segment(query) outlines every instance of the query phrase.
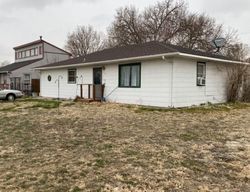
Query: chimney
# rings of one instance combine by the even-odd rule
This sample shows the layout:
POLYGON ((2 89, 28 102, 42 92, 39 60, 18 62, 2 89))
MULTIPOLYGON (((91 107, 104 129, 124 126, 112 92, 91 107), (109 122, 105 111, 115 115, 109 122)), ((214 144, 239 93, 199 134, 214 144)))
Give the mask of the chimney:
POLYGON ((42 36, 40 36, 40 40, 42 40, 42 36))

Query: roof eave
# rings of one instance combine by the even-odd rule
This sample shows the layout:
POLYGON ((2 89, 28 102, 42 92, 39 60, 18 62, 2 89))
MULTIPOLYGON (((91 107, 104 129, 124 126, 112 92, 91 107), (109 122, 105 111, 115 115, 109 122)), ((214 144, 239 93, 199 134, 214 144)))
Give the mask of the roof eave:
POLYGON ((178 56, 188 58, 198 59, 210 61, 225 63, 250 65, 247 63, 238 61, 228 60, 216 58, 195 55, 177 52, 173 52, 171 53, 165 53, 161 54, 144 56, 127 58, 122 59, 110 60, 103 61, 97 62, 82 63, 76 64, 65 65, 57 66, 45 67, 35 68, 35 70, 39 70, 58 69, 72 67, 78 67, 94 65, 109 64, 120 62, 126 62, 140 60, 144 60, 157 58, 168 57, 178 56))
POLYGON ((236 64, 249 65, 249 63, 239 61, 229 60, 217 58, 214 58, 205 56, 201 56, 189 54, 183 53, 179 53, 179 56, 191 58, 196 59, 200 59, 204 60, 217 62, 226 63, 236 64))
POLYGON ((110 60, 95 62, 84 63, 76 64, 65 65, 57 66, 46 67, 34 68, 37 70, 57 69, 63 68, 74 67, 88 66, 93 65, 110 64, 120 62, 127 62, 131 61, 144 60, 158 58, 167 57, 176 56, 180 53, 178 52, 173 52, 171 53, 166 53, 162 54, 152 55, 145 56, 135 57, 120 59, 110 60))
POLYGON ((23 44, 12 48, 15 50, 26 48, 34 45, 43 43, 45 41, 43 40, 37 40, 29 43, 23 44))

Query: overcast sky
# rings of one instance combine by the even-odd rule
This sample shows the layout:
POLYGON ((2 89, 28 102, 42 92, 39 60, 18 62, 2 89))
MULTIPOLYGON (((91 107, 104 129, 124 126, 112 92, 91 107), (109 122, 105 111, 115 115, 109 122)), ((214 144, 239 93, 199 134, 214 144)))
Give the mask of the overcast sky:
MULTIPOLYGON (((134 5, 141 10, 145 7, 156 3, 158 0, 75 0, 0 0, 0 62, 7 60, 12 62, 14 59, 14 52, 12 48, 15 46, 37 40, 41 34, 44 39, 62 48, 64 47, 67 35, 71 31, 75 29, 77 25, 93 25, 96 29, 104 32, 113 19, 117 8, 127 5, 134 5)), ((234 28, 238 30, 239 38, 245 43, 250 44, 250 26, 249 22, 250 16, 250 0, 185 0, 189 5, 189 9, 194 12, 202 13, 204 12, 211 16, 216 18, 218 22, 224 24, 228 28, 234 28)))

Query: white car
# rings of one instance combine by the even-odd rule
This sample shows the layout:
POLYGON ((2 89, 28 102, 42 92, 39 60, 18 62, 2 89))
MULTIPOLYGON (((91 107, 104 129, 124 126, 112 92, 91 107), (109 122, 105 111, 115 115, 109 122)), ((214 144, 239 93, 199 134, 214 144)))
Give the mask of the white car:
POLYGON ((20 91, 16 90, 2 89, 0 87, 0 100, 4 100, 13 101, 17 98, 21 98, 24 94, 20 91))

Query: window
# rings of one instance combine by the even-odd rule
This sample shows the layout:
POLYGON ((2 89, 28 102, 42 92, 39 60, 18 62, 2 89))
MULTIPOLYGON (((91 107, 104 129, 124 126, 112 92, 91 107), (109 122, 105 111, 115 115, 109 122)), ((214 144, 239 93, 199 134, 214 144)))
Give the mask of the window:
POLYGON ((206 63, 198 62, 197 65, 197 86, 205 86, 206 84, 206 63))
POLYGON ((71 84, 75 84, 76 82, 76 69, 69 69, 68 72, 68 83, 71 84))
POLYGON ((30 74, 24 74, 24 84, 26 85, 30 84, 30 74))
POLYGON ((26 80, 30 81, 30 74, 24 74, 24 80, 26 80))
POLYGON ((42 46, 39 46, 39 53, 41 56, 42 52, 42 46))
POLYGON ((35 54, 37 57, 38 53, 38 48, 35 48, 35 54))
POLYGON ((21 52, 22 56, 20 57, 25 58, 25 51, 23 51, 21 52))
POLYGON ((22 58, 22 52, 18 52, 18 57, 19 59, 22 58))
POLYGON ((30 51, 30 55, 33 56, 35 55, 35 49, 31 49, 30 51))
POLYGON ((119 65, 119 87, 126 87, 139 88, 141 85, 141 65, 140 63, 137 63, 133 64, 119 65))
POLYGON ((30 50, 27 50, 26 53, 26 57, 30 57, 30 50))

